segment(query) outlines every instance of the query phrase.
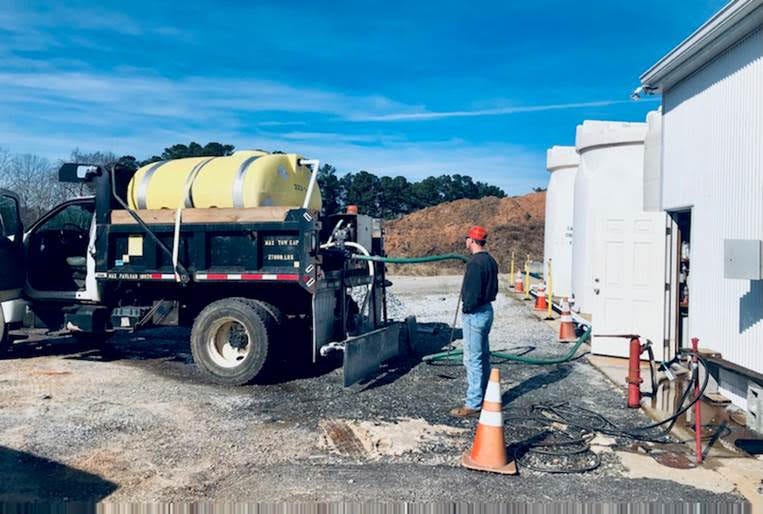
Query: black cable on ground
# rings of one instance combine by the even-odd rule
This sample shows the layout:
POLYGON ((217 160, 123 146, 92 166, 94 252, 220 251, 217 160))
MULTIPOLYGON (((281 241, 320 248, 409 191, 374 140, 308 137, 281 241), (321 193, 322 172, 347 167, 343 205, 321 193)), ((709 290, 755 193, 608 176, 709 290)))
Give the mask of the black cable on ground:
POLYGON ((601 463, 599 455, 592 451, 589 444, 597 432, 611 436, 651 443, 661 444, 674 443, 667 437, 678 419, 688 411, 702 396, 709 382, 709 375, 706 362, 700 355, 693 352, 686 352, 690 355, 696 355, 700 364, 705 368, 705 376, 698 395, 693 397, 686 403, 694 384, 699 381, 699 366, 695 367, 679 404, 674 413, 662 420, 645 425, 630 427, 622 427, 606 417, 589 409, 564 402, 553 404, 534 404, 524 414, 506 417, 505 420, 514 433, 531 430, 532 434, 514 445, 514 456, 517 463, 525 468, 548 473, 577 473, 595 470, 601 463), (649 433, 668 424, 656 434, 649 433))
MULTIPOLYGON (((564 423, 586 429, 597 431, 608 435, 619 436, 642 440, 650 439, 644 433, 669 423, 673 423, 684 414, 702 397, 709 381, 709 373, 707 373, 707 363, 700 355, 693 352, 686 352, 698 357, 698 361, 706 370, 704 379, 698 395, 692 398, 688 404, 681 403, 673 414, 659 421, 645 425, 633 427, 621 427, 604 416, 589 409, 582 407, 572 406, 566 402, 553 405, 546 405, 540 404, 534 405, 531 409, 540 415, 564 423), (597 419, 598 423, 592 421, 597 419)), ((699 369, 695 368, 694 375, 687 385, 688 389, 699 378, 699 369)), ((671 427, 661 430, 663 436, 668 434, 671 427)), ((684 394, 683 398, 684 402, 688 395, 684 394)))
POLYGON ((517 416, 505 418, 516 434, 518 430, 531 434, 511 447, 514 459, 518 466, 536 471, 550 473, 582 473, 596 469, 601 463, 599 455, 590 450, 590 440, 594 437, 593 433, 569 427, 563 427, 551 421, 535 417, 517 416))

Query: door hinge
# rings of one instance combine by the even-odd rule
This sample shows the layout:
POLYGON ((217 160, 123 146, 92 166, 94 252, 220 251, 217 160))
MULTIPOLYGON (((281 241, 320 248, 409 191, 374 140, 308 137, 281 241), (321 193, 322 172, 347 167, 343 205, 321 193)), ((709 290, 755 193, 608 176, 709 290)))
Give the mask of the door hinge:
POLYGON ((671 289, 671 284, 669 283, 665 283, 665 291, 670 291, 671 289))
POLYGON ((672 231, 671 227, 666 227, 666 235, 672 235, 672 231))

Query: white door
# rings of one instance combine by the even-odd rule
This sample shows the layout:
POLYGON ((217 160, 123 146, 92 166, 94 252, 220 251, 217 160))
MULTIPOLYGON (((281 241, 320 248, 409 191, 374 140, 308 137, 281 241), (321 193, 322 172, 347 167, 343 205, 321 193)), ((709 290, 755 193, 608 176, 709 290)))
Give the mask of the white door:
POLYGON ((637 334, 652 341, 656 359, 663 360, 665 280, 665 237, 666 217, 665 213, 611 213, 604 210, 596 219, 593 279, 594 299, 592 313, 593 332, 592 353, 620 357, 628 357, 628 339, 595 336, 597 334, 637 334))

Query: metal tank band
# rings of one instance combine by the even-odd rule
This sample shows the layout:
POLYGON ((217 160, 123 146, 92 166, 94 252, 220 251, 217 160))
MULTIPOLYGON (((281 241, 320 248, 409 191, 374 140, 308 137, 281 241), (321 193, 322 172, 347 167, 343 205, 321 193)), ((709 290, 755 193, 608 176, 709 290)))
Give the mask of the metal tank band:
POLYGON ((234 208, 244 208, 244 184, 247 171, 250 165, 261 156, 258 155, 252 156, 243 161, 239 168, 234 181, 232 190, 233 196, 233 204, 234 208))
POLYGON ((190 208, 194 207, 193 202, 192 186, 197 176, 204 167, 210 162, 217 157, 212 157, 208 159, 199 163, 192 169, 187 178, 184 187, 185 194, 184 197, 184 208, 190 208))
POLYGON ((136 204, 139 209, 147 209, 147 195, 148 187, 152 177, 158 169, 158 168, 170 161, 160 161, 151 166, 144 174, 138 187, 136 195, 136 204))

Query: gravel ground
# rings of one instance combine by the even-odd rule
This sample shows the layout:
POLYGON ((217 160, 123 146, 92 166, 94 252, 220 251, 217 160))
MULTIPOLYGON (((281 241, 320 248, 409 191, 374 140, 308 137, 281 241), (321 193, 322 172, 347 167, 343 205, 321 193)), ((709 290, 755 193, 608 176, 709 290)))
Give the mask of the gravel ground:
MULTIPOLYGON (((11 358, 0 362, 0 500, 16 500, 207 501, 263 502, 280 501, 568 501, 743 502, 737 494, 719 494, 666 480, 630 479, 616 452, 629 442, 597 437, 593 444, 602 464, 592 472, 558 475, 523 469, 517 478, 467 471, 458 464, 460 454, 470 446, 475 421, 451 418, 447 410, 462 403, 465 373, 460 365, 425 365, 415 356, 394 362, 373 380, 345 389, 336 362, 316 368, 286 369, 271 383, 230 389, 205 383, 192 365, 185 331, 174 329, 159 329, 139 334, 118 336, 107 349, 89 349, 68 338, 46 338, 39 335, 16 343, 11 358)), ((506 417, 519 416, 531 405, 565 400, 593 409, 626 426, 648 422, 642 414, 624 408, 623 393, 583 359, 544 368, 500 362, 506 417)), ((394 277, 390 310, 396 316, 415 314, 422 327, 416 349, 422 354, 435 352, 447 343, 459 286, 459 277, 394 277)), ((533 356, 555 355, 567 349, 555 343, 553 330, 536 319, 522 302, 500 294, 495 306, 496 318, 491 337, 491 348, 517 352, 529 351, 533 356)), ((526 438, 519 420, 507 421, 509 444, 526 438)))

